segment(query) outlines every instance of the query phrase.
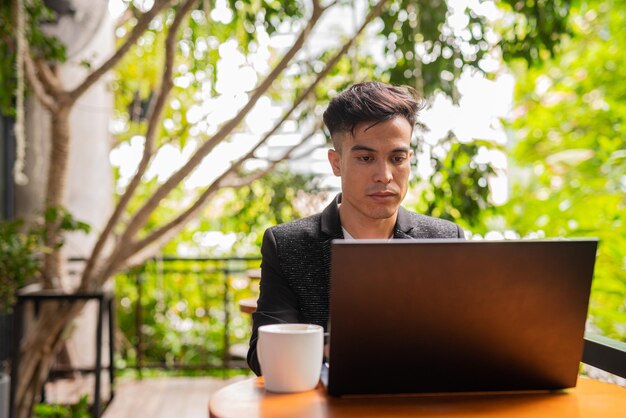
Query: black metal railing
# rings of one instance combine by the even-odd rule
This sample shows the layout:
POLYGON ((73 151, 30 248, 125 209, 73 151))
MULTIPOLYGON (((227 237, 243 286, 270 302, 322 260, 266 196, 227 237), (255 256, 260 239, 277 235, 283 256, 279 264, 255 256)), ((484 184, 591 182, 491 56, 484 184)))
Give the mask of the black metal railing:
POLYGON ((134 368, 141 377, 144 369, 152 368, 181 370, 247 368, 244 358, 233 355, 233 346, 247 344, 250 327, 250 316, 240 312, 237 301, 255 294, 254 283, 247 272, 260 266, 260 257, 191 258, 164 257, 150 260, 142 265, 116 277, 116 289, 118 324, 125 341, 119 348, 118 368, 134 368))
MULTIPOLYGON (((12 345, 13 383, 18 381, 19 343, 24 332, 24 313, 27 306, 32 305, 32 313, 36 316, 43 303, 96 300, 98 306, 95 339, 95 356, 93 367, 81 368, 58 364, 53 365, 48 380, 74 373, 95 375, 91 414, 97 418, 115 395, 115 373, 121 369, 136 369, 140 377, 144 369, 152 368, 186 370, 231 369, 247 368, 245 358, 234 356, 232 348, 237 344, 247 345, 251 324, 249 315, 240 312, 237 301, 256 294, 258 282, 250 278, 250 273, 259 267, 261 257, 188 258, 165 257, 149 260, 145 263, 115 277, 115 290, 66 294, 62 292, 25 289, 19 293, 14 318, 16 327, 12 345), (109 376, 109 394, 103 402, 100 394, 101 373, 106 370, 109 376), (102 356, 104 321, 108 335, 107 360, 103 366, 102 356), (190 334, 197 338, 195 343, 187 338, 190 334), (127 344, 115 345, 117 340, 124 340, 127 344), (114 363, 113 355, 119 360, 114 363)), ((71 257, 68 272, 70 277, 80 274, 85 260, 71 257)), ((14 392, 11 396, 11 411, 14 406, 14 392)), ((46 402, 45 388, 40 398, 46 402)))
POLYGON ((620 377, 626 380, 626 343, 588 332, 585 335, 584 348, 582 362, 586 364, 597 368, 609 373, 620 377))
MULTIPOLYGON (((32 305, 32 312, 33 318, 38 317, 42 306, 47 303, 69 303, 94 301, 97 305, 95 342, 95 358, 92 367, 63 367, 53 366, 49 374, 48 379, 68 373, 94 374, 93 402, 91 406, 91 414, 92 418, 100 417, 102 410, 111 402, 115 395, 115 372, 113 358, 115 351, 113 333, 115 320, 114 313, 114 298, 111 292, 100 291, 73 293, 69 294, 54 290, 38 290, 30 292, 26 291, 18 293, 15 309, 14 324, 15 333, 13 341, 12 374, 11 378, 12 382, 10 400, 10 416, 15 416, 15 400, 17 383, 19 378, 18 372, 20 361, 20 352, 19 347, 22 337, 25 333, 25 312, 28 305, 32 305), (108 344, 108 360, 104 367, 102 363, 103 327, 106 316, 107 320, 108 344), (108 371, 109 383, 108 395, 103 404, 101 391, 102 371, 108 371)), ((44 384, 41 395, 41 402, 46 402, 46 392, 44 384)))

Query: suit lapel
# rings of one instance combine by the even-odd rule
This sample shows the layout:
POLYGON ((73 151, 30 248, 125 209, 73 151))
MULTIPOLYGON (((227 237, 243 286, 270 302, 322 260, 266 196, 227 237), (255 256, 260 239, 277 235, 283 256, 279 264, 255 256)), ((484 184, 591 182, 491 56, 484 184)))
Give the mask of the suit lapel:
POLYGON ((321 226, 320 224, 321 232, 320 237, 322 241, 322 248, 323 260, 322 260, 327 271, 330 271, 330 264, 331 242, 335 239, 342 239, 344 238, 339 216, 338 206, 341 198, 341 194, 338 194, 335 198, 324 210, 321 215, 321 226))
POLYGON ((338 207, 341 200, 341 194, 338 194, 335 198, 323 211, 321 215, 321 226, 322 238, 333 240, 331 239, 343 238, 343 233, 340 220, 338 207))
POLYGON ((396 224, 394 231, 394 239, 411 239, 415 238, 414 233, 414 226, 411 221, 410 213, 405 209, 401 206, 398 209, 398 214, 396 224))
POLYGON ((393 238, 396 239, 413 239, 415 238, 411 235, 403 231, 397 226, 396 227, 394 231, 394 235, 393 238))

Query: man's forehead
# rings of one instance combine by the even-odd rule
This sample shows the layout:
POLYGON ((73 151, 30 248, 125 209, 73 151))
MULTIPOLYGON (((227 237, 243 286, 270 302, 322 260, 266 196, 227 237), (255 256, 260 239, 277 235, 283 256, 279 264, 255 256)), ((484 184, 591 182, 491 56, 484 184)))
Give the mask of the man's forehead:
POLYGON ((343 138, 349 146, 356 145, 362 145, 372 147, 386 147, 393 146, 408 146, 410 143, 412 130, 407 122, 406 126, 396 123, 382 123, 368 127, 370 128, 356 130, 353 134, 349 133, 345 133, 343 138))

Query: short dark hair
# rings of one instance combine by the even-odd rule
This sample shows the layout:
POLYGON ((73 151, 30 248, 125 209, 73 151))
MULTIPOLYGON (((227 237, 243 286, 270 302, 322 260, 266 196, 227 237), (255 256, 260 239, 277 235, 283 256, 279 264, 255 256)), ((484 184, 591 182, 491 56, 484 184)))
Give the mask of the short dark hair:
POLYGON ((413 88, 406 86, 395 86, 380 82, 363 82, 351 86, 332 99, 323 115, 324 122, 333 140, 336 149, 340 145, 335 137, 337 133, 346 132, 353 134, 356 127, 359 123, 366 122, 378 123, 399 116, 404 117, 412 127, 416 124, 417 112, 423 108, 422 100, 413 88))

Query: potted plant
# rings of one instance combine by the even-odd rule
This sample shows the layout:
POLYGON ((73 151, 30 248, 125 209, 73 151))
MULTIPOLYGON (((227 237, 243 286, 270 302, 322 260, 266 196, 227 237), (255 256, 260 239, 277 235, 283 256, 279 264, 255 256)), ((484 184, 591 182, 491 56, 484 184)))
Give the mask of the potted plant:
MULTIPOLYGON (((27 228, 22 220, 0 221, 0 314, 6 314, 11 312, 16 300, 16 291, 30 282, 37 282, 42 268, 42 254, 53 250, 45 244, 47 235, 46 226, 50 224, 55 225, 61 233, 81 231, 87 234, 90 230, 90 225, 77 220, 66 210, 62 208, 48 208, 43 215, 43 219, 38 219, 27 228)), ((55 249, 62 247, 64 243, 62 236, 55 245, 55 249)))
POLYGON ((8 418, 8 411, 10 391, 10 379, 7 371, 9 362, 12 330, 12 310, 16 300, 16 292, 29 281, 37 277, 40 267, 40 257, 42 245, 42 236, 41 229, 37 228, 25 229, 22 220, 0 222, 0 338, 8 343, 0 344, 0 418, 8 418))
MULTIPOLYGON (((0 418, 8 418, 8 408, 10 393, 10 381, 8 371, 10 353, 13 318, 11 314, 16 301, 17 291, 26 285, 39 283, 42 266, 42 255, 53 250, 46 242, 47 233, 46 225, 55 225, 61 233, 80 231, 86 233, 90 232, 90 225, 77 220, 65 209, 52 207, 47 209, 42 216, 27 226, 22 220, 0 221, 0 339, 9 343, 0 345, 0 418)), ((64 241, 62 237, 55 245, 57 249, 63 246, 64 241)))
POLYGON ((28 280, 36 277, 41 268, 40 257, 42 245, 42 235, 38 227, 25 230, 22 220, 0 222, 0 313, 10 313, 15 302, 16 290, 25 285, 28 280))

